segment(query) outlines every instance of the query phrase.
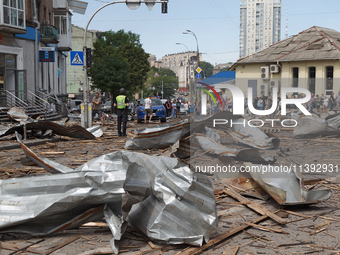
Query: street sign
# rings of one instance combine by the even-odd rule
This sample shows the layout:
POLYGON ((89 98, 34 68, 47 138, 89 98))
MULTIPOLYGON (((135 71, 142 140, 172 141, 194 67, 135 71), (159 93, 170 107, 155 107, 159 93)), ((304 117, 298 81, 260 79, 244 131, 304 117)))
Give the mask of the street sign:
POLYGON ((83 51, 71 51, 70 53, 70 57, 71 65, 82 66, 84 65, 84 55, 83 51))
POLYGON ((197 83, 201 82, 201 79, 199 77, 196 81, 197 83))
POLYGON ((199 79, 201 78, 201 74, 199 72, 197 75, 196 73, 196 78, 199 79))
POLYGON ((197 73, 199 73, 203 70, 199 67, 197 67, 196 70, 197 73))
POLYGON ((39 62, 55 62, 55 48, 53 47, 40 47, 39 52, 39 62))

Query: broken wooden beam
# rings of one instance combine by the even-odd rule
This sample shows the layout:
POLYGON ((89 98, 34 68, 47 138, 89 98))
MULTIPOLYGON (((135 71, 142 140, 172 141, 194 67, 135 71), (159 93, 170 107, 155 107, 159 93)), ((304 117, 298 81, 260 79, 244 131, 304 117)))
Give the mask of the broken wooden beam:
POLYGON ((262 215, 266 215, 275 221, 281 224, 286 224, 287 222, 288 221, 271 212, 266 209, 262 206, 250 200, 239 194, 233 190, 228 188, 224 188, 225 192, 245 205, 251 209, 261 214, 262 215))

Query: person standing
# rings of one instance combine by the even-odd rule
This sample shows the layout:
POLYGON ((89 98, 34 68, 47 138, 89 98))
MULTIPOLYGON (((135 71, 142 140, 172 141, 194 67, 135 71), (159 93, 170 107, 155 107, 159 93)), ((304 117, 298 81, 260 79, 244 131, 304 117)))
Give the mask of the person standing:
POLYGON ((325 97, 324 95, 323 100, 323 112, 326 114, 328 114, 328 106, 329 100, 326 95, 325 97))
POLYGON ((153 117, 152 106, 151 95, 148 95, 148 99, 147 97, 144 102, 145 102, 145 110, 144 123, 146 123, 146 119, 148 114, 150 115, 149 119, 149 123, 152 123, 152 115, 153 117))
POLYGON ((126 96, 126 92, 124 88, 121 88, 119 92, 119 96, 117 96, 115 101, 114 102, 114 107, 117 107, 117 122, 118 128, 117 126, 119 136, 126 136, 126 129, 127 119, 128 113, 127 115, 127 110, 130 105, 129 100, 126 96), (121 125, 123 121, 123 131, 121 131, 121 125))
POLYGON ((180 114, 181 103, 179 99, 177 99, 176 106, 176 119, 178 115, 179 119, 180 117, 181 119, 180 114))
POLYGON ((336 108, 336 110, 340 110, 340 91, 339 91, 335 98, 336 108))
POLYGON ((170 117, 171 116, 171 112, 172 108, 171 99, 168 99, 165 105, 166 109, 167 117, 170 117))
POLYGON ((330 111, 332 111, 335 104, 334 92, 332 92, 329 100, 329 105, 330 111))
POLYGON ((102 125, 104 125, 103 120, 101 106, 101 97, 99 96, 99 92, 96 92, 94 97, 93 97, 91 101, 92 105, 92 120, 97 113, 101 121, 102 125))
POLYGON ((172 118, 175 118, 176 116, 176 99, 174 99, 172 103, 172 118))
POLYGON ((227 96, 225 92, 225 88, 223 88, 221 89, 222 97, 222 107, 221 111, 227 111, 228 109, 228 100, 227 96))
POLYGON ((184 103, 184 108, 186 116, 188 115, 189 105, 188 107, 188 103, 186 100, 184 103))

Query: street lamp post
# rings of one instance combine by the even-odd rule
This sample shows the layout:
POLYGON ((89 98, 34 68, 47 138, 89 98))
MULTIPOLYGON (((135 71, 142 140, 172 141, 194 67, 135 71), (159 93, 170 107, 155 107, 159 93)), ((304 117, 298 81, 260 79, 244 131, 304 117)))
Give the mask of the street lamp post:
MULTIPOLYGON (((87 45, 86 43, 87 31, 90 23, 94 17, 99 11, 108 6, 119 3, 125 3, 130 9, 134 10, 139 7, 141 3, 145 3, 150 11, 155 3, 162 3, 162 13, 167 13, 167 6, 168 0, 153 0, 155 1, 149 0, 122 0, 110 2, 102 6, 96 10, 89 20, 86 26, 84 33, 84 45, 83 43, 84 60, 86 59, 86 53, 87 45)), ((92 113, 91 104, 89 104, 89 93, 90 93, 88 80, 87 73, 87 68, 86 61, 84 61, 84 88, 83 98, 84 102, 82 106, 81 117, 81 123, 82 127, 91 127, 92 123, 92 113)))
POLYGON ((165 76, 166 76, 168 75, 164 75, 162 78, 162 93, 161 91, 162 95, 162 100, 163 98, 163 93, 164 95, 163 88, 163 80, 165 76))
POLYGON ((189 85, 189 89, 190 95, 189 93, 190 102, 192 102, 192 96, 193 92, 191 80, 191 77, 190 62, 189 49, 188 48, 185 44, 181 43, 175 43, 178 45, 182 45, 186 47, 188 55, 188 71, 189 85))
MULTIPOLYGON (((197 37, 194 32, 193 32, 190 30, 185 30, 187 31, 183 32, 183 34, 191 34, 195 37, 197 46, 197 66, 199 66, 199 46, 197 37)), ((194 86, 196 89, 196 77, 194 77, 195 81, 194 86)), ((196 99, 197 101, 197 98, 196 99)))
POLYGON ((187 31, 183 32, 183 34, 191 34, 195 37, 197 46, 197 66, 199 66, 199 47, 198 40, 195 34, 195 33, 190 30, 185 30, 187 31))

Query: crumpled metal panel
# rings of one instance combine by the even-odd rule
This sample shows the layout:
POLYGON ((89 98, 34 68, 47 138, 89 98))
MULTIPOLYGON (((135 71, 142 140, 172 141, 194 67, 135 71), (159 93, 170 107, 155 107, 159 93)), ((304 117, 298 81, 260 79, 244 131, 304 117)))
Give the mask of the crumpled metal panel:
POLYGON ((103 135, 103 131, 100 127, 100 125, 95 125, 91 127, 86 129, 86 130, 92 134, 97 138, 101 137, 103 135))
POLYGON ((34 166, 34 165, 42 167, 46 170, 51 173, 68 173, 73 171, 73 169, 53 161, 47 158, 41 157, 37 155, 25 145, 22 141, 22 137, 16 132, 16 136, 17 140, 21 146, 24 151, 25 155, 28 160, 25 160, 25 161, 21 159, 21 163, 24 165, 34 166))
POLYGON ((293 133, 293 137, 297 139, 309 138, 313 138, 322 136, 331 135, 340 135, 340 128, 339 130, 340 122, 340 115, 339 115, 332 118, 327 119, 326 121, 323 119, 311 117, 302 117, 298 119, 298 124, 294 129, 293 133))
POLYGON ((181 123, 177 124, 168 124, 136 130, 130 130, 127 134, 127 140, 125 145, 125 149, 129 149, 140 150, 154 148, 152 149, 165 148, 170 146, 175 143, 182 137, 184 133, 188 131, 191 125, 186 121, 182 121, 181 123))
MULTIPOLYGON (((263 132, 259 129, 254 127, 250 127, 246 125, 245 127, 241 124, 236 124, 238 125, 234 125, 226 131, 234 140, 240 143, 245 144, 254 148, 261 149, 265 150, 276 149, 278 148, 280 143, 280 139, 275 137, 269 137, 263 132)), ((234 122, 237 123, 243 123, 244 119, 239 119, 234 122)))
MULTIPOLYGON (((215 199, 211 182, 206 176, 196 173, 192 173, 188 167, 174 158, 151 156, 140 153, 124 151, 118 151, 94 159, 68 173, 0 180, 0 228, 2 232, 22 232, 37 235, 47 234, 77 226, 82 223, 105 216, 107 222, 114 236, 110 243, 113 250, 118 253, 117 241, 123 233, 127 222, 141 230, 154 240, 165 241, 172 243, 189 243, 193 245, 202 245, 203 241, 208 241, 209 237, 217 230, 217 219, 215 199)), ((23 146, 24 151, 28 152, 27 147, 23 146)), ((44 164, 40 164, 45 168, 44 164)))
POLYGON ((245 149, 236 149, 228 148, 225 146, 219 143, 208 137, 201 135, 199 135, 194 137, 194 138, 200 146, 204 151, 209 151, 208 154, 210 154, 220 156, 224 156, 233 157, 241 161, 248 162, 267 163, 271 163, 275 162, 275 158, 274 157, 266 158, 268 159, 263 159, 258 150, 249 148, 245 149))
MULTIPOLYGON (((95 139, 96 137, 95 135, 88 131, 84 128, 80 126, 65 127, 54 122, 46 121, 40 121, 42 122, 27 123, 26 125, 26 129, 29 130, 48 130, 48 129, 52 130, 55 134, 59 135, 72 137, 77 138, 91 139, 95 139)), ((7 128, 2 129, 0 133, 0 137, 5 136, 12 134, 14 134, 16 131, 22 133, 23 131, 24 125, 18 125, 18 126, 7 128)), ((94 126, 90 131, 95 132, 98 136, 100 133, 99 129, 98 131, 98 126, 94 126)))
MULTIPOLYGON (((291 170, 286 172, 281 170, 281 171, 264 171, 250 171, 250 175, 257 183, 281 205, 287 205, 310 204, 317 203, 321 201, 329 198, 331 194, 331 190, 308 190, 304 188, 302 173, 298 171, 291 170)), ((244 165, 250 167, 254 166, 258 169, 264 169, 262 165, 253 165, 250 163, 244 163, 244 165)))
POLYGON ((26 111, 18 107, 13 107, 9 109, 7 113, 12 119, 22 123, 27 123, 35 121, 33 120, 24 112, 26 111))

